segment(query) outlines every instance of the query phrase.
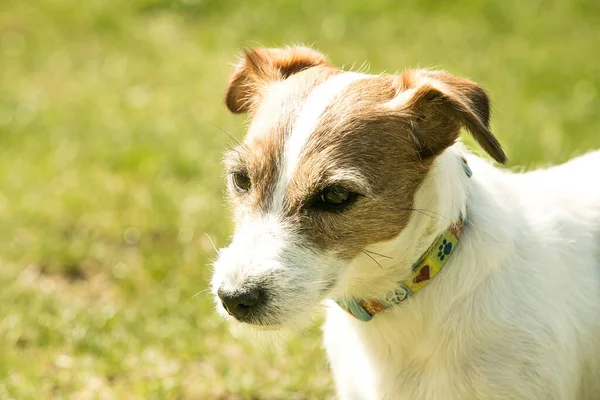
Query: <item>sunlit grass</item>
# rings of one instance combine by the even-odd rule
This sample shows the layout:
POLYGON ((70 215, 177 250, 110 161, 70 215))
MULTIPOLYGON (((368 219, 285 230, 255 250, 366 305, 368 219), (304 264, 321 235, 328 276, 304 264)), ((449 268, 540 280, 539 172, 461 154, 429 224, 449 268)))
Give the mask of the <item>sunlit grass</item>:
POLYGON ((507 1, 487 2, 382 1, 378 3, 336 0, 332 2, 264 2, 144 0, 126 1, 9 0, 0 3, 0 349, 0 398, 300 398, 331 397, 332 384, 316 327, 278 346, 266 347, 234 336, 214 313, 211 296, 205 290, 214 253, 209 237, 220 247, 232 229, 222 199, 221 152, 231 141, 222 129, 239 138, 243 132, 243 118, 230 116, 222 105, 223 90, 235 53, 245 46, 312 43, 338 65, 359 66, 368 60, 371 72, 392 72, 415 66, 443 68, 478 81, 490 91, 494 105, 493 128, 505 146, 512 165, 529 167, 563 160, 600 145, 600 63, 600 6, 588 1, 546 3, 507 1))

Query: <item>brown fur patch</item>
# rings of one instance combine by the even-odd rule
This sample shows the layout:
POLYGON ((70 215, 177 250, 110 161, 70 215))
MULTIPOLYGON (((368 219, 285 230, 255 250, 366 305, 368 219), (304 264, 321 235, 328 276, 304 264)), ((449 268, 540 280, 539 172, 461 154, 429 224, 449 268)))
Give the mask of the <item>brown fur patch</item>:
POLYGON ((398 87, 403 88, 407 86, 407 81, 412 81, 411 87, 416 87, 416 91, 408 102, 402 106, 404 112, 412 114, 413 132, 417 138, 421 148, 420 152, 423 157, 435 156, 455 142, 459 136, 461 126, 466 128, 485 151, 497 161, 501 163, 506 163, 507 159, 502 147, 489 129, 490 108, 488 96, 483 89, 468 79, 453 76, 444 72, 434 71, 413 71, 405 71, 397 80, 398 87))
POLYGON ((239 200, 252 209, 260 209, 265 211, 269 208, 282 160, 284 144, 303 105, 311 90, 332 75, 339 72, 335 69, 324 66, 313 67, 292 75, 284 81, 277 81, 277 87, 268 86, 264 89, 265 95, 262 102, 256 105, 256 109, 244 142, 226 157, 225 164, 228 171, 243 170, 249 174, 252 182, 252 190, 247 194, 238 195, 234 190, 230 190, 232 196, 239 200), (273 119, 274 114, 279 117, 273 119))
MULTIPOLYGON (((437 156, 458 138, 461 127, 467 128, 487 152, 500 163, 507 160, 498 142, 489 130, 489 101, 484 91, 471 81, 440 72, 409 70, 398 76, 374 76, 353 82, 328 105, 300 154, 300 159, 288 185, 283 217, 288 226, 301 233, 318 248, 335 252, 344 259, 352 259, 369 244, 390 240, 405 228, 413 211, 414 196, 437 156), (357 200, 342 212, 329 212, 312 207, 310 202, 320 190, 331 184, 337 184, 359 194, 357 200)), ((244 144, 229 167, 247 170, 254 186, 250 192, 240 196, 233 192, 238 218, 242 218, 246 211, 268 213, 282 163, 285 142, 310 92, 332 75, 341 72, 332 68, 314 51, 294 53, 269 49, 256 51, 246 58, 245 66, 234 73, 228 91, 228 105, 233 112, 252 111, 252 122, 244 144)))
MULTIPOLYGON (((319 248, 336 251, 342 258, 352 259, 369 244, 392 239, 405 227, 411 214, 414 193, 429 169, 431 162, 420 159, 411 135, 409 121, 396 116, 384 105, 396 96, 397 91, 394 85, 394 77, 380 76, 356 81, 325 110, 319 125, 306 144, 299 163, 288 188, 289 201, 286 217, 297 221, 293 224, 308 236, 319 248), (359 171, 366 180, 368 191, 362 188, 358 200, 342 213, 331 213, 306 207, 306 201, 325 178, 340 169, 359 171)), ((348 186, 344 181, 339 184, 348 186)))
POLYGON ((303 47, 291 47, 282 49, 267 49, 263 48, 246 50, 241 60, 236 67, 229 81, 225 97, 225 102, 230 111, 234 113, 252 112, 253 108, 260 100, 261 88, 272 82, 286 79, 292 75, 309 68, 317 66, 330 66, 323 55, 309 48, 303 47))

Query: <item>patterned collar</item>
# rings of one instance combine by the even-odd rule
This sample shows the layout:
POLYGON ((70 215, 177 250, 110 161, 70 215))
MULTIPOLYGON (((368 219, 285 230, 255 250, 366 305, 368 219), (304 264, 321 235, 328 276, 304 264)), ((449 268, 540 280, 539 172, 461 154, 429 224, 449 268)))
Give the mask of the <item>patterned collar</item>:
MULTIPOLYGON (((402 302, 423 288, 434 276, 438 274, 452 254, 456 247, 464 227, 464 218, 461 216, 458 220, 451 224, 448 229, 438 236, 431 246, 412 267, 412 272, 408 280, 399 282, 397 287, 378 299, 359 299, 355 298, 339 300, 335 301, 340 307, 361 321, 368 321, 372 319, 375 314, 402 302)), ((464 170, 467 176, 471 177, 472 173, 465 159, 461 157, 464 170)))

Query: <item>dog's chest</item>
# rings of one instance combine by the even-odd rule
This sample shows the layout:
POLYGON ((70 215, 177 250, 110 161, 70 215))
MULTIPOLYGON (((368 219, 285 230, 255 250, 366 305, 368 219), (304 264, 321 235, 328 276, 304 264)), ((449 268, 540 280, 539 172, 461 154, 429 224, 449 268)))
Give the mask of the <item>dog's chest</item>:
POLYGON ((469 398, 476 392, 477 382, 471 382, 465 375, 465 369, 469 369, 468 365, 456 359, 455 355, 460 353, 452 340, 444 340, 444 344, 440 347, 438 332, 432 332, 426 335, 420 335, 410 329, 402 329, 398 326, 375 326, 375 320, 367 323, 350 320, 341 310, 330 310, 324 330, 325 345, 336 381, 338 393, 341 399, 413 399, 417 398, 440 399, 460 399, 469 398), (373 327, 359 324, 373 324, 373 327))

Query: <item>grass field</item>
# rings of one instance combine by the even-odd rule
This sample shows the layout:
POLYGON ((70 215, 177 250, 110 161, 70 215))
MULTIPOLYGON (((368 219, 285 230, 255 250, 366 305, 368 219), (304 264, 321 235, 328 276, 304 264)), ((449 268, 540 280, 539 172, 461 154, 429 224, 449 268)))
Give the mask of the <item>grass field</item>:
POLYGON ((221 247, 232 229, 222 199, 223 182, 220 155, 230 141, 217 126, 241 138, 244 118, 229 115, 220 101, 235 53, 245 46, 306 43, 326 53, 335 64, 350 66, 368 61, 372 72, 393 71, 415 66, 433 66, 473 78, 488 89, 494 103, 493 129, 507 150, 513 168, 528 168, 562 160, 600 146, 600 2, 579 0, 553 2, 505 0, 492 2, 415 0, 370 2, 354 0, 311 1, 155 0, 90 0, 83 2, 63 0, 0 1, 0 399, 99 398, 199 399, 222 398, 284 399, 327 398, 333 396, 332 383, 320 344, 319 325, 281 345, 266 348, 235 337, 214 313, 211 298, 205 290, 214 253, 209 237, 221 247))

